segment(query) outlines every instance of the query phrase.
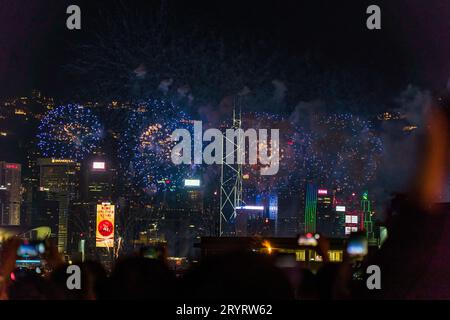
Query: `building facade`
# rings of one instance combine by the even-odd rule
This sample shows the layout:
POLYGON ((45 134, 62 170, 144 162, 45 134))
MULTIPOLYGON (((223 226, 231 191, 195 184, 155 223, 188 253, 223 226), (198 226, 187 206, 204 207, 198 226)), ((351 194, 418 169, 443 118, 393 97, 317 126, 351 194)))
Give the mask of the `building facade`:
POLYGON ((21 165, 16 163, 0 162, 0 219, 1 217, 0 224, 5 226, 10 225, 20 225, 21 205, 22 201, 21 196, 21 165))
POLYGON ((67 159, 42 158, 38 160, 40 176, 39 181, 39 190, 49 192, 52 196, 51 200, 58 202, 58 209, 59 213, 58 222, 58 251, 67 255, 68 224, 69 210, 72 201, 76 200, 79 196, 79 183, 80 163, 67 159))

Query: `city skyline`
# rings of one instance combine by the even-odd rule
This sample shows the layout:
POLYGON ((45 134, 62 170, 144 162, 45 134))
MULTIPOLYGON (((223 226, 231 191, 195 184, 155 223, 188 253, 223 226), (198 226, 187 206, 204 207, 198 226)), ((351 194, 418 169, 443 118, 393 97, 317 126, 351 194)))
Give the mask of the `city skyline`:
MULTIPOLYGON (((427 296, 427 289, 403 291, 411 284, 420 286, 433 277, 424 269, 446 270, 446 214, 450 205, 449 126, 450 68, 450 5, 433 0, 427 5, 417 0, 339 2, 287 0, 237 1, 224 2, 159 0, 149 1, 48 1, 23 5, 19 1, 5 0, 8 9, 1 10, 0 91, 0 296, 14 296, 14 289, 24 279, 59 286, 55 281, 70 266, 102 278, 102 293, 93 285, 85 295, 112 297, 173 296, 176 287, 182 297, 259 296, 305 299, 347 299, 427 296), (382 273, 383 287, 369 284, 370 270, 382 273)), ((70 287, 56 294, 71 296, 70 287)))
MULTIPOLYGON (((248 165, 243 168, 242 208, 237 210, 237 216, 228 222, 229 228, 218 225, 221 201, 217 191, 221 190, 217 164, 214 169, 196 168, 190 173, 187 167, 174 181, 170 167, 172 163, 167 159, 162 163, 167 167, 160 182, 164 187, 149 191, 147 183, 142 184, 140 179, 127 179, 130 173, 125 168, 122 157, 116 157, 104 146, 104 138, 88 149, 82 154, 70 151, 66 157, 57 157, 63 149, 60 143, 83 142, 82 138, 74 140, 71 134, 70 139, 60 138, 55 146, 40 143, 39 139, 35 139, 34 154, 28 154, 29 171, 24 180, 24 200, 22 219, 28 223, 21 223, 24 230, 46 226, 50 228, 50 238, 55 237, 60 252, 70 261, 89 259, 98 259, 108 268, 112 268, 113 262, 118 257, 150 244, 165 243, 170 257, 176 258, 199 259, 199 252, 195 248, 202 242, 201 238, 221 235, 247 237, 257 236, 270 237, 294 237, 300 234, 319 234, 337 239, 346 239, 352 232, 367 231, 365 223, 374 214, 375 226, 367 234, 372 246, 384 242, 382 218, 369 209, 369 218, 365 215, 358 199, 364 194, 358 187, 349 188, 332 183, 319 169, 328 170, 323 165, 314 171, 318 176, 303 177, 301 172, 289 183, 274 177, 266 181, 248 165), (99 223, 98 205, 111 204, 115 207, 114 237, 110 248, 98 248, 95 232, 99 223), (307 217, 306 208, 310 205, 304 193, 307 181, 316 181, 315 191, 319 198, 330 195, 325 206, 320 201, 314 204, 314 219, 318 221, 317 227, 308 228, 304 221, 307 217), (42 158, 51 154, 54 149, 55 157, 42 158), (355 205, 351 201, 348 197, 356 199, 355 205), (216 182, 208 183, 208 178, 216 182), (292 183, 300 184, 293 188, 292 183)), ((42 137, 42 123, 53 122, 47 118, 56 116, 64 123, 63 127, 55 126, 55 134, 48 136, 52 138, 67 132, 58 128, 75 126, 57 112, 69 112, 77 128, 85 122, 78 114, 84 115, 92 122, 91 118, 96 115, 96 104, 85 107, 78 104, 59 107, 57 102, 53 105, 46 105, 41 114, 33 116, 32 108, 29 104, 26 111, 13 105, 6 105, 15 111, 8 116, 36 118, 34 138, 42 137)), ((108 109, 130 109, 134 122, 143 114, 142 103, 130 104, 111 103, 108 109)), ((257 126, 278 122, 280 118, 262 113, 258 119, 262 116, 269 117, 258 125, 253 116, 242 122, 257 126)), ((291 170, 293 161, 304 154, 295 153, 280 159, 281 168, 291 170)), ((317 260, 316 253, 298 252, 297 256, 299 260, 312 259, 317 260)), ((330 254, 332 259, 341 261, 343 253, 337 246, 330 254)), ((320 125, 327 125, 347 119, 348 113, 343 117, 331 118, 320 125)), ((291 128, 289 138, 282 141, 281 149, 294 144, 291 128)), ((55 102, 55 99, 43 98, 39 91, 34 91, 35 99, 55 102)), ((101 132, 107 130, 97 115, 95 122, 101 132)), ((387 113, 381 113, 377 119, 390 119, 387 113)), ((351 127, 348 135, 358 129, 359 119, 356 127, 351 127)), ((110 134, 112 138, 121 135, 120 131, 110 134)), ((149 122, 144 122, 145 126, 137 127, 145 131, 149 122)), ((145 140, 155 144, 159 140, 145 140)), ((401 115, 392 115, 400 121, 401 115)), ((156 138, 164 140, 168 137, 160 136, 156 138)), ((150 174, 159 172, 157 167, 150 174)), ((23 97, 15 101, 26 101, 23 97)), ((401 124, 397 129, 404 131, 401 124)), ((226 122, 221 129, 227 129, 226 122)), ((137 138, 142 134, 137 130, 137 138)), ((129 145, 133 140, 126 140, 129 145)))

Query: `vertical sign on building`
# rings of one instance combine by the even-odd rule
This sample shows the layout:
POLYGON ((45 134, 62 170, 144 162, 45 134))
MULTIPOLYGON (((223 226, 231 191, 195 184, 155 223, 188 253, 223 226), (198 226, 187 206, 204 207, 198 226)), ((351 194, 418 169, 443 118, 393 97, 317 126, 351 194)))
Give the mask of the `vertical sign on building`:
POLYGON ((112 248, 114 245, 114 222, 115 206, 109 203, 103 203, 101 204, 97 204, 97 212, 96 235, 96 247, 103 247, 112 248))

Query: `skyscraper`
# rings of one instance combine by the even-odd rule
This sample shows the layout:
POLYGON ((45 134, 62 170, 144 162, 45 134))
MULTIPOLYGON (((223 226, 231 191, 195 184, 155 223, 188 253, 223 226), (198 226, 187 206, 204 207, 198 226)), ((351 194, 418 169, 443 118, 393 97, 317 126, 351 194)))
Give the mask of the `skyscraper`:
POLYGON ((301 191, 299 193, 297 197, 293 198, 285 192, 280 192, 278 195, 278 207, 277 228, 277 236, 284 237, 294 237, 301 233, 305 232, 305 192, 306 184, 301 187, 301 191))
MULTIPOLYGON (((355 233, 363 230, 363 215, 361 211, 357 210, 352 210, 354 211, 345 211, 345 234, 347 236, 351 234, 351 233, 355 233)), ((345 210, 345 206, 344 209, 345 210)))
POLYGON ((59 205, 58 240, 58 250, 62 253, 67 254, 67 235, 69 207, 71 202, 78 197, 80 164, 72 160, 66 159, 42 158, 37 160, 40 170, 40 190, 50 192, 54 200, 58 201, 59 205))
POLYGON ((21 165, 16 163, 12 163, 0 162, 0 191, 2 194, 0 197, 0 225, 20 225, 20 217, 21 195, 21 165))
POLYGON ((374 241, 374 236, 372 219, 371 202, 369 198, 368 191, 364 191, 362 195, 361 202, 361 209, 363 213, 363 223, 364 229, 366 233, 367 239, 370 241, 374 241))
POLYGON ((97 230, 98 205, 108 203, 115 210, 117 207, 114 195, 116 180, 116 171, 106 159, 104 155, 98 155, 98 154, 85 160, 81 167, 80 194, 79 201, 72 202, 70 213, 68 219, 68 239, 67 250, 72 260, 94 259, 100 261, 108 270, 112 268, 113 250, 116 246, 114 240, 112 247, 98 247, 96 238, 97 230))
POLYGON ((344 213, 341 209, 341 206, 335 206, 334 196, 335 198, 334 192, 329 189, 320 188, 322 189, 318 189, 317 201, 316 220, 316 232, 317 232, 331 238, 339 238, 343 236, 344 232, 344 213))
POLYGON ((98 202, 111 201, 116 181, 115 182, 116 172, 104 158, 95 157, 83 163, 81 184, 82 188, 82 198, 84 202, 98 202))
POLYGON ((305 233, 316 233, 316 215, 317 205, 318 189, 316 185, 312 183, 308 183, 306 187, 305 214, 305 233))
POLYGON ((269 232, 269 236, 276 236, 278 233, 278 194, 271 192, 269 193, 261 193, 256 196, 256 200, 255 202, 256 206, 260 206, 264 207, 264 213, 263 217, 265 222, 268 218, 268 223, 263 223, 266 228, 268 224, 272 226, 271 230, 265 230, 265 232, 269 232))
POLYGON ((184 189, 180 188, 177 192, 166 192, 163 196, 162 204, 160 209, 161 215, 161 219, 159 219, 160 231, 166 241, 167 241, 169 254, 175 256, 190 256, 194 255, 193 244, 200 239, 200 237, 208 233, 205 223, 210 223, 209 217, 205 216, 204 208, 203 189, 200 185, 200 179, 186 179, 184 189), (187 181, 198 181, 198 187, 186 182, 187 181))
POLYGON ((31 217, 30 226, 34 228, 37 227, 41 227, 45 226, 50 228, 51 232, 50 237, 56 238, 58 234, 59 224, 59 203, 56 199, 56 195, 51 192, 47 191, 34 191, 33 195, 31 211, 31 217))

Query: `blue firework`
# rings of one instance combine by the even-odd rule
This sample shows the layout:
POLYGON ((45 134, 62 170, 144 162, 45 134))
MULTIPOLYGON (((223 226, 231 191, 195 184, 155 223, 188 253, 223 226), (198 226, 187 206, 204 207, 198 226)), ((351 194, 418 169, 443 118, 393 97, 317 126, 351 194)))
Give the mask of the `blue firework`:
POLYGON ((46 157, 51 157, 66 158, 80 161, 97 147, 103 135, 103 129, 96 115, 89 109, 77 104, 70 104, 60 106, 48 112, 43 118, 39 126, 37 138, 38 138, 38 147, 42 155, 46 157))
POLYGON ((140 103, 135 110, 131 112, 128 118, 128 125, 126 130, 122 135, 119 153, 125 170, 136 186, 151 194, 167 190, 172 191, 181 185, 183 178, 187 177, 194 170, 193 166, 183 164, 179 165, 173 164, 171 160, 171 151, 176 142, 172 141, 171 136, 173 131, 177 129, 192 129, 192 124, 187 114, 174 104, 164 100, 153 99, 140 103))
POLYGON ((339 113, 320 118, 316 123, 313 132, 313 151, 312 155, 316 159, 313 163, 316 170, 312 171, 315 176, 310 177, 322 183, 330 184, 343 190, 352 191, 359 190, 368 186, 373 180, 376 174, 381 157, 383 147, 381 139, 376 135, 371 122, 362 117, 348 113, 339 113))

